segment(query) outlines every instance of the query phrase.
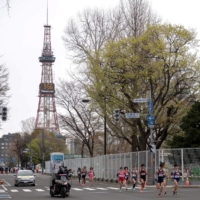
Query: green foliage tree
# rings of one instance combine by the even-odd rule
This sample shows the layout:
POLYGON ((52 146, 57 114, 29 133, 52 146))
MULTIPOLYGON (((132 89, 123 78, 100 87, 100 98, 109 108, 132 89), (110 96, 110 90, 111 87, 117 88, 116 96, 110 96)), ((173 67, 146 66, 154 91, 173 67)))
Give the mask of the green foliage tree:
POLYGON ((168 145, 172 148, 189 148, 200 147, 200 102, 195 102, 187 113, 182 119, 181 128, 183 130, 183 134, 181 135, 174 135, 171 140, 168 141, 168 145))
POLYGON ((147 125, 147 121, 145 117, 138 119, 125 119, 123 115, 119 124, 115 125, 111 116, 115 108, 119 108, 125 112, 148 113, 148 109, 145 103, 142 108, 140 104, 133 103, 133 98, 144 97, 149 97, 149 91, 151 91, 152 98, 154 106, 154 114, 156 118, 156 122, 154 130, 154 137, 160 139, 156 144, 158 149, 165 140, 169 134, 174 133, 181 120, 182 117, 191 105, 190 101, 197 98, 199 87, 197 83, 199 82, 200 63, 197 56, 195 48, 199 42, 196 39, 196 33, 192 30, 188 30, 183 27, 178 25, 165 24, 159 25, 149 26, 146 31, 142 36, 135 38, 136 37, 125 38, 116 42, 109 42, 101 53, 95 56, 91 56, 89 70, 90 84, 87 85, 87 90, 91 97, 100 102, 100 106, 104 111, 104 99, 108 99, 106 108, 109 120, 109 127, 113 130, 113 134, 128 141, 132 146, 132 151, 141 150, 146 150, 148 145, 149 129, 147 125))
MULTIPOLYGON (((50 160, 50 153, 55 152, 62 152, 65 154, 69 153, 68 152, 67 146, 65 142, 65 138, 56 138, 56 137, 54 133, 45 131, 44 134, 44 160, 46 161, 50 160)), ((32 134, 32 140, 27 143, 27 147, 29 150, 27 153, 28 157, 30 158, 31 155, 29 154, 32 154, 32 159, 34 164, 41 164, 42 162, 42 155, 43 151, 42 144, 42 130, 35 130, 32 134), (31 148, 31 152, 30 150, 31 148)))

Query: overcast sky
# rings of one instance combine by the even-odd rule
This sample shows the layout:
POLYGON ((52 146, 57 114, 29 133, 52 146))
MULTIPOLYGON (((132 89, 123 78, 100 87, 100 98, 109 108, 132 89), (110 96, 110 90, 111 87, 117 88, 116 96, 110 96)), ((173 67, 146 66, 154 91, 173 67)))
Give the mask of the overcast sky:
MULTIPOLYGON (((41 54, 43 42, 44 27, 43 26, 46 22, 46 0, 10 0, 11 7, 8 15, 7 10, 2 8, 5 4, 6 0, 0 0, 0 55, 3 55, 0 59, 0 64, 5 63, 10 73, 10 77, 9 81, 11 89, 10 91, 11 97, 8 107, 9 107, 9 120, 2 123, 0 135, 21 131, 21 121, 31 117, 36 117, 38 105, 38 92, 41 75, 41 65, 38 61, 38 58, 41 54)), ((119 0, 49 0, 49 23, 52 27, 52 47, 56 60, 53 69, 55 76, 55 83, 60 78, 67 78, 66 70, 74 66, 66 58, 66 52, 63 46, 61 37, 62 37, 64 29, 69 19, 76 16, 77 13, 85 8, 91 8, 96 7, 105 8, 112 7, 118 4, 119 0)), ((200 24, 199 20, 200 12, 199 13, 200 4, 200 0, 152 0, 151 3, 153 8, 164 20, 173 24, 179 24, 183 25, 187 28, 191 27, 196 29, 197 32, 200 33, 200 24)))

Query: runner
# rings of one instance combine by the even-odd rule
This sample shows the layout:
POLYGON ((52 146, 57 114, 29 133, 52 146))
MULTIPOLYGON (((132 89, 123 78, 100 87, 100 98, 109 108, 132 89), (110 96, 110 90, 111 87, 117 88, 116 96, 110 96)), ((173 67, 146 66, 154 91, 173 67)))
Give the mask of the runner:
POLYGON ((178 169, 178 165, 176 164, 174 164, 174 169, 171 174, 172 178, 173 180, 174 178, 174 186, 173 195, 177 194, 175 195, 177 195, 178 183, 180 180, 180 176, 182 176, 182 174, 180 170, 178 169))
POLYGON ((131 179, 133 182, 133 186, 132 190, 135 190, 135 188, 137 181, 138 173, 139 173, 136 167, 136 165, 131 172, 131 177, 132 175, 131 179))
POLYGON ((128 172, 128 167, 124 167, 125 178, 124 182, 125 188, 126 186, 126 190, 128 190, 127 186, 130 174, 129 170, 128 172))
POLYGON ((122 167, 120 167, 119 169, 119 173, 118 171, 117 175, 119 179, 120 187, 119 188, 121 193, 122 191, 122 186, 124 182, 125 178, 125 173, 122 167))
POLYGON ((143 192, 145 184, 146 184, 146 181, 148 173, 147 172, 144 164, 142 164, 141 167, 140 172, 139 170, 141 184, 141 188, 140 192, 143 192))
POLYGON ((161 197, 162 195, 163 188, 164 184, 165 171, 164 170, 164 164, 162 163, 161 162, 160 167, 158 170, 157 169, 154 175, 154 177, 157 182, 156 186, 158 190, 159 188, 160 190, 159 195, 157 196, 161 197))
POLYGON ((83 187, 86 183, 86 178, 87 170, 86 166, 84 166, 81 171, 82 181, 82 185, 83 187))
POLYGON ((166 188, 168 177, 168 170, 165 166, 165 163, 163 162, 165 174, 164 179, 163 186, 164 190, 164 194, 166 194, 166 188))
POLYGON ((80 185, 81 175, 81 168, 78 168, 77 171, 78 181, 80 182, 78 182, 80 185))
POLYGON ((94 167, 90 167, 90 170, 88 174, 89 176, 89 180, 91 184, 90 186, 93 187, 93 179, 95 175, 93 168, 94 167))
POLYGON ((68 176, 69 180, 71 183, 72 185, 72 179, 73 173, 72 169, 69 169, 68 172, 68 176))

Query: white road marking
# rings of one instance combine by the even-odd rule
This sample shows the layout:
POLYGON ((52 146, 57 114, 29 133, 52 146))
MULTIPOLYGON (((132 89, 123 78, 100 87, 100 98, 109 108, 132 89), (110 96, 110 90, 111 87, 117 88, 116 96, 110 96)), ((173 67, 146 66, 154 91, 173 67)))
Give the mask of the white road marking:
POLYGON ((4 185, 0 185, 4 188, 3 189, 7 191, 7 189, 4 185))
POLYGON ((109 187, 107 187, 108 189, 119 190, 119 188, 109 187))
POLYGON ((91 188, 84 188, 84 190, 95 190, 97 189, 91 188))
POLYGON ((0 189, 0 193, 5 193, 5 190, 0 189))
POLYGON ((104 190, 109 190, 106 188, 97 188, 95 189, 104 190))
POLYGON ((4 178, 3 181, 3 182, 7 184, 6 186, 11 186, 7 181, 6 182, 4 178))
POLYGON ((83 189, 77 188, 72 188, 72 190, 81 191, 83 191, 83 189))
POLYGON ((24 192, 33 192, 29 189, 23 189, 24 192))
POLYGON ((45 190, 41 189, 34 189, 39 192, 43 192, 45 190))
POLYGON ((12 192, 18 192, 18 190, 9 190, 12 192))

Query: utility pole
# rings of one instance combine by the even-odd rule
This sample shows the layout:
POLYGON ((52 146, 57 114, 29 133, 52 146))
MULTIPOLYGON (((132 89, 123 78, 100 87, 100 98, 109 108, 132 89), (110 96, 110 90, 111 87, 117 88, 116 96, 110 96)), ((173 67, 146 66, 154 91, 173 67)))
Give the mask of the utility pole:
POLYGON ((106 127, 106 122, 107 124, 106 119, 106 98, 104 98, 104 110, 105 108, 104 113, 104 155, 106 155, 107 151, 107 133, 106 130, 107 132, 106 127))
POLYGON ((44 172, 44 127, 42 130, 42 175, 44 172))

